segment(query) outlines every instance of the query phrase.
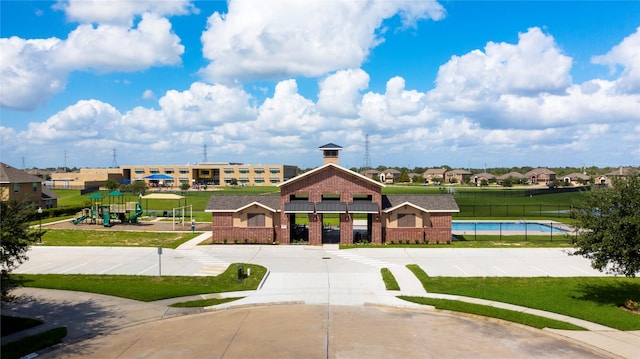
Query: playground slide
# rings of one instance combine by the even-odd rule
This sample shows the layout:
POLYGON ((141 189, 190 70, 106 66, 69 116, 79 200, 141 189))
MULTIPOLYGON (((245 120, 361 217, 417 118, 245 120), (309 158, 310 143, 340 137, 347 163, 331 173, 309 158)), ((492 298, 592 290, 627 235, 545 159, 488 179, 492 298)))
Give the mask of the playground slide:
POLYGON ((128 219, 130 223, 137 223, 137 219, 143 214, 143 210, 141 205, 137 204, 136 205, 136 210, 128 219))
POLYGON ((109 227, 111 226, 110 219, 110 214, 108 213, 104 213, 102 214, 103 218, 103 226, 105 227, 109 227))
POLYGON ((86 215, 84 215, 82 216, 81 217, 74 220, 73 221, 72 223, 75 225, 76 225, 82 222, 86 219, 90 217, 86 215))

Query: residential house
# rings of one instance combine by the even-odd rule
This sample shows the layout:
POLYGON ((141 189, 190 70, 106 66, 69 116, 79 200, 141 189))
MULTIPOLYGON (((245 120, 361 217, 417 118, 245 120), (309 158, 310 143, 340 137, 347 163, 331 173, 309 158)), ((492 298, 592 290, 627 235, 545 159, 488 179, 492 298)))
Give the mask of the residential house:
POLYGON ((57 207, 57 201, 59 196, 43 185, 44 180, 42 178, 29 174, 26 172, 15 168, 4 163, 0 163, 0 187, 1 191, 0 200, 5 201, 14 200, 20 202, 28 202, 33 203, 34 207, 38 208, 53 208, 57 207))

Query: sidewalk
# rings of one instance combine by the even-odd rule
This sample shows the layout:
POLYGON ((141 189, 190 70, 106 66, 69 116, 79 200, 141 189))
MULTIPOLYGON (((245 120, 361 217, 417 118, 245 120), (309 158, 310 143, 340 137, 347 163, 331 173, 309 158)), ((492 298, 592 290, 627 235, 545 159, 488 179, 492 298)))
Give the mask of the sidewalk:
MULTIPOLYGON (((513 351, 509 354, 492 351, 502 349, 495 345, 494 331, 509 328, 517 331, 518 345, 513 345, 514 349, 529 347, 530 342, 525 339, 533 334, 542 341, 548 341, 550 347, 573 343, 572 350, 588 348, 588 352, 574 352, 574 356, 557 355, 561 357, 594 357, 627 358, 640 357, 640 331, 624 332, 574 318, 504 303, 459 296, 427 293, 413 274, 404 266, 407 251, 401 249, 339 251, 336 245, 324 248, 287 246, 207 246, 196 248, 197 244, 211 236, 210 232, 206 232, 178 247, 181 252, 174 255, 168 249, 163 264, 167 275, 194 263, 182 252, 196 251, 211 258, 216 257, 229 263, 245 262, 264 265, 270 270, 257 291, 210 294, 145 303, 95 294, 24 288, 17 291, 29 296, 33 300, 4 309, 2 313, 44 319, 46 325, 37 327, 31 331, 42 331, 51 327, 66 325, 70 331, 64 345, 98 337, 105 346, 110 337, 128 328, 139 328, 152 324, 156 331, 179 318, 184 318, 184 323, 208 315, 225 312, 248 313, 257 308, 270 308, 276 313, 286 306, 302 313, 300 318, 308 318, 310 322, 297 325, 312 325, 328 318, 335 308, 347 308, 364 316, 352 319, 360 325, 356 328, 346 323, 346 332, 342 334, 356 342, 376 325, 380 328, 398 325, 402 335, 385 330, 370 334, 378 338, 396 338, 389 344, 400 351, 403 342, 410 348, 418 329, 432 334, 444 329, 417 327, 429 323, 418 323, 412 318, 426 316, 425 321, 431 321, 433 315, 443 315, 456 323, 463 319, 470 321, 467 325, 481 326, 491 323, 499 326, 483 331, 478 328, 458 327, 466 333, 485 333, 486 338, 477 338, 490 342, 479 349, 486 351, 486 357, 513 357, 513 351), (462 314, 453 314, 398 299, 397 295, 420 296, 457 300, 509 309, 569 322, 588 329, 588 331, 538 330, 511 323, 462 314), (212 307, 191 309, 169 308, 167 304, 211 297, 245 297, 239 300, 212 307), (400 286, 401 291, 386 291, 379 272, 380 267, 390 268, 400 286), (384 311, 395 314, 392 323, 367 322, 367 312, 382 316, 384 311), (304 307, 321 307, 318 312, 304 307), (525 330, 528 335, 522 336, 520 330, 525 330), (52 306, 63 310, 51 311, 52 306)), ((86 249, 57 247, 60 256, 64 254, 65 263, 51 266, 65 270, 65 265, 78 268, 85 262, 91 262, 90 267, 95 270, 99 260, 116 258, 134 274, 139 270, 128 266, 142 261, 144 249, 108 249, 112 252, 108 257, 103 254, 88 257, 86 249), (70 260, 74 250, 81 258, 77 263, 70 260)), ((266 316, 276 321, 267 323, 265 335, 275 342, 290 345, 287 338, 280 338, 281 327, 288 324, 279 318, 266 316)), ((39 264, 54 261, 51 250, 41 257, 34 255, 31 273, 39 273, 50 266, 39 264)), ((436 257, 419 257, 416 252, 409 255, 411 262, 424 261, 436 271, 436 258, 441 260, 448 251, 439 249, 436 257)), ((489 260, 488 251, 458 251, 464 256, 460 262, 450 263, 459 266, 468 263, 473 254, 481 259, 481 263, 489 260)), ((313 335, 324 337, 332 330, 325 327, 313 329, 313 335)), ((231 333, 227 346, 247 339, 231 333)), ((156 252, 151 247, 151 262, 141 266, 146 267, 158 260, 156 252)), ((3 343, 27 334, 17 333, 2 339, 3 343)), ((215 327, 242 326, 242 323, 228 324, 216 322, 215 327)), ((445 344, 435 356, 451 354, 445 344)), ((193 334, 192 340, 200 340, 194 331, 187 326, 183 329, 193 334)), ((297 338, 299 328, 290 328, 293 338, 297 338)), ((538 251, 538 261, 544 260, 543 253, 538 251)), ((538 352, 530 352, 531 356, 540 357, 538 352)), ((460 340, 459 332, 450 334, 460 340)), ((104 267, 112 267, 114 263, 104 263, 104 267)), ((432 336, 434 340, 443 337, 439 334, 432 336)), ((545 270, 552 272, 553 268, 545 266, 545 270)), ((266 344, 258 340, 253 345, 266 344)), ((431 251, 420 251, 427 256, 431 251)), ((217 314, 217 319, 228 315, 217 314)), ((438 343, 431 343, 436 348, 440 348, 438 343)), ((499 338, 508 341, 510 337, 499 338)))

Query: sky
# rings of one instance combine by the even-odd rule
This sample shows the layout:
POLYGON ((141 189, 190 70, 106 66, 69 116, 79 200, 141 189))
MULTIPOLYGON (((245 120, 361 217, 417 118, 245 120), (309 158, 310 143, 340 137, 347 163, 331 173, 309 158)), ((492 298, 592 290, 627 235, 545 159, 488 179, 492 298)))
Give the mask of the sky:
POLYGON ((640 165, 640 1, 558 1, 274 0, 254 1, 121 0, 1 1, 0 6, 0 161, 18 168, 44 167, 109 167, 115 165, 177 165, 202 162, 237 162, 249 164, 286 164, 308 169, 323 164, 319 147, 330 142, 342 146, 340 165, 348 168, 365 166, 482 168, 487 167, 611 167, 640 165))

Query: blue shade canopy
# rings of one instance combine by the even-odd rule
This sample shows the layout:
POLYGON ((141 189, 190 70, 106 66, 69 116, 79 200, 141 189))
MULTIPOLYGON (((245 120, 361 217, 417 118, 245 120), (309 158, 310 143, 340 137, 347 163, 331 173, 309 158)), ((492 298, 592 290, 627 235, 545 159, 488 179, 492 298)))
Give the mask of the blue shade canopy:
POLYGON ((101 199, 105 197, 98 193, 94 193, 92 194, 87 198, 94 199, 101 199))
POLYGON ((154 174, 144 177, 145 179, 154 180, 166 180, 173 179, 173 177, 163 174, 154 174))
POLYGON ((111 197, 116 196, 123 196, 124 194, 118 190, 114 190, 113 192, 109 193, 110 198, 111 197))

